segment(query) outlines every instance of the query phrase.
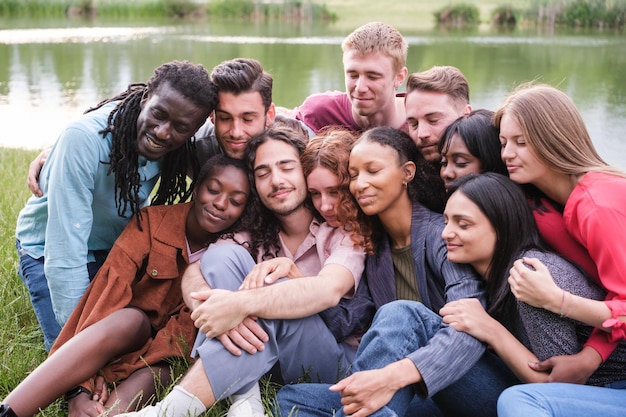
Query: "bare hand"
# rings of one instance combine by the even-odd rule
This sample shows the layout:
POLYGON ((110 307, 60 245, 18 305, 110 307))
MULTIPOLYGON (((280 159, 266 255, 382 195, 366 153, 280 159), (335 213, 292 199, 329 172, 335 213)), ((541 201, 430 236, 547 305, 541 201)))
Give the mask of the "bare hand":
POLYGON ((534 307, 546 309, 551 305, 559 304, 562 295, 562 291, 554 282, 550 273, 543 263, 535 258, 525 258, 516 261, 510 271, 510 275, 508 281, 512 292, 517 299, 534 307), (534 271, 524 264, 534 267, 534 271))
POLYGON ((105 406, 98 401, 92 400, 88 395, 84 394, 80 394, 75 397, 69 400, 68 401, 68 413, 69 417, 97 417, 106 411, 105 406))
POLYGON ((251 289, 263 287, 263 286, 273 284, 277 280, 284 277, 291 278, 297 278, 303 276, 293 261, 285 257, 278 257, 256 264, 244 280, 239 289, 251 289))
POLYGON ((356 417, 365 417, 375 412, 388 404, 397 390, 389 385, 390 380, 385 371, 385 367, 381 369, 371 370, 357 372, 333 385, 328 389, 340 393, 342 398, 343 409, 346 415, 350 415, 356 417))
POLYGON ((591 375, 595 372, 602 362, 600 355, 593 348, 585 347, 581 352, 571 355, 567 355, 555 356, 538 363, 529 363, 529 366, 534 370, 542 372, 549 372, 549 376, 547 382, 564 382, 581 384, 585 384, 591 375))
POLYGON ((254 354, 265 349, 264 343, 268 341, 269 337, 260 325, 256 322, 256 318, 246 317, 242 323, 218 337, 226 349, 232 354, 236 356, 240 356, 243 350, 250 354, 254 354))
POLYGON ((489 329, 488 324, 494 320, 485 310, 478 299, 474 298, 466 298, 447 303, 438 313, 443 317, 443 322, 448 324, 456 330, 467 333, 481 341, 486 342, 489 335, 489 329))
POLYGON ((28 186, 31 191, 35 196, 40 197, 44 195, 40 188, 38 182, 41 170, 50 152, 51 146, 45 149, 30 163, 29 168, 27 182, 28 186))
POLYGON ((194 299, 206 300, 191 313, 191 317, 194 321, 194 325, 209 338, 215 338, 238 326, 248 316, 245 312, 244 306, 242 306, 236 292, 218 289, 213 289, 190 294, 194 299))
POLYGON ((92 395, 92 400, 100 403, 104 405, 108 401, 109 395, 108 388, 104 377, 99 375, 95 377, 94 384, 94 391, 92 395))

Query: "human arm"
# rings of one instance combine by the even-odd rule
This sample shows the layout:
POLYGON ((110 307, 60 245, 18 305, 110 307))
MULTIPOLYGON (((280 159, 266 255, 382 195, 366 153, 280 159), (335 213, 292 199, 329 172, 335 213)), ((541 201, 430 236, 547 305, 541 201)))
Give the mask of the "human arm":
POLYGON ((375 412, 387 404, 398 390, 421 381, 421 375, 411 360, 405 358, 379 369, 359 371, 331 386, 330 390, 341 394, 344 414, 358 417, 365 417, 375 412))
MULTIPOLYGON (((556 255, 543 253, 534 253, 536 257, 528 256, 517 262, 514 267, 521 275, 543 275, 547 282, 560 293, 559 307, 548 309, 536 308, 518 300, 518 309, 534 351, 542 362, 529 362, 531 369, 548 372, 547 382, 585 383, 602 363, 602 357, 593 347, 586 347, 581 350, 577 330, 582 325, 568 317, 572 297, 591 303, 604 304, 600 301, 605 297, 605 292, 593 283, 575 267, 556 255)), ((606 338, 609 334, 595 329, 588 341, 593 343, 595 337, 606 338)), ((539 284, 534 291, 550 291, 539 284)))
MULTIPOLYGON (((610 320, 620 320, 624 322, 625 316, 610 317, 619 309, 610 310, 606 302, 575 294, 556 285, 545 265, 535 258, 526 258, 515 262, 509 278, 510 289, 517 299, 539 308, 543 308, 553 313, 565 316, 596 327, 587 342, 585 349, 574 355, 566 356, 558 355, 534 365, 536 370, 551 370, 549 381, 573 382, 584 383, 610 354, 616 345, 616 341, 610 341, 611 329, 603 326, 610 320), (524 263, 534 267, 535 271, 525 267, 524 263)), ((618 301, 617 307, 624 305, 618 301)))
POLYGON ((307 317, 337 304, 341 298, 353 288, 355 279, 350 270, 342 265, 334 264, 325 265, 318 275, 304 279, 284 280, 273 285, 247 290, 243 290, 234 292, 225 290, 216 289, 205 291, 206 301, 191 314, 197 328, 209 337, 215 337, 236 326, 249 316, 270 319, 293 319, 307 317))
MULTIPOLYGON (((267 334, 260 325, 256 324, 256 318, 246 317, 237 325, 217 337, 227 350, 236 356, 240 356, 243 351, 253 354, 260 350, 264 350, 264 342, 268 340, 267 334)), ((209 285, 201 274, 200 261, 188 265, 182 277, 181 287, 185 304, 189 307, 192 312, 204 302, 204 298, 200 295, 211 289, 209 285)))
POLYGON ((103 140, 97 132, 91 132, 79 126, 70 126, 61 134, 48 158, 44 168, 46 185, 46 196, 48 204, 48 217, 46 225, 44 255, 45 260, 44 268, 54 312, 58 322, 63 325, 83 294, 89 283, 89 274, 87 268, 90 236, 94 220, 92 208, 96 176, 101 165, 101 159, 105 158, 93 144, 95 140, 103 140))
POLYGON ((529 367, 528 364, 538 362, 537 357, 500 323, 488 314, 477 299, 462 299, 447 304, 440 310, 444 323, 448 324, 458 331, 465 332, 490 346, 522 382, 545 382, 548 374, 544 372, 538 372, 529 367))
POLYGON ((337 305, 322 311, 319 315, 333 334, 338 342, 344 341, 347 337, 364 333, 370 325, 376 312, 376 307, 371 295, 367 278, 364 273, 361 279, 354 295, 350 298, 343 297, 337 305))
MULTIPOLYGON (((603 328, 603 323, 611 317, 611 311, 605 302, 575 295, 557 286, 545 265, 536 258, 524 258, 516 261, 510 271, 510 275, 508 279, 512 292, 518 300, 538 308, 542 308, 556 314, 563 315, 595 327, 608 331, 610 330, 603 328), (529 268, 523 264, 531 266, 534 270, 529 268)), ((626 322, 626 316, 621 318, 626 322)))
MULTIPOLYGON (((424 395, 432 396, 460 378, 471 369, 484 353, 485 349, 484 344, 466 333, 457 331, 453 328, 442 323, 441 327, 425 346, 408 355, 420 372, 422 379, 421 387, 424 395)), ((481 304, 485 305, 485 295, 482 281, 470 266, 452 263, 447 260, 445 242, 440 238, 442 228, 434 228, 432 235, 426 238, 429 243, 426 254, 430 268, 435 274, 433 278, 440 282, 445 291, 443 299, 432 306, 437 311, 447 302, 465 298, 476 298, 480 300, 481 304)), ((431 303, 433 302, 431 293, 431 303)))
POLYGON ((246 277, 240 288, 241 289, 251 289, 263 287, 263 286, 272 284, 281 278, 299 278, 304 277, 302 273, 294 262, 290 259, 286 257, 278 257, 257 263, 246 277))
POLYGON ((39 186, 39 177, 43 166, 51 150, 52 146, 49 146, 41 151, 33 161, 29 164, 29 168, 27 180, 28 187, 35 196, 39 197, 43 196, 43 193, 39 186))

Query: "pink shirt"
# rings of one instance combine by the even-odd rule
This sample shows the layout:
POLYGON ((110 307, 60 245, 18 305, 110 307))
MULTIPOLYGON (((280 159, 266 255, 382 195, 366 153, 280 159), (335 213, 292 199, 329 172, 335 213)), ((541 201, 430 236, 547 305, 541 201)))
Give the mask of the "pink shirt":
MULTIPOLYGON (((566 227, 571 236, 588 250, 589 254, 596 264, 600 282, 607 292, 605 301, 615 317, 626 313, 626 178, 598 172, 589 172, 583 176, 567 200, 563 215, 566 227)), ((611 322, 612 333, 607 333, 596 328, 586 344, 598 350, 604 361, 615 348, 618 342, 626 337, 626 323, 611 322)))
MULTIPOLYGON (((323 223, 313 220, 310 225, 308 235, 293 255, 280 239, 281 245, 278 255, 291 259, 305 276, 317 276, 323 267, 330 264, 336 264, 344 266, 352 273, 354 280, 354 291, 358 287, 364 267, 365 253, 362 248, 354 246, 349 233, 340 228, 335 228, 323 223)), ((347 294, 346 298, 352 296, 347 294)))

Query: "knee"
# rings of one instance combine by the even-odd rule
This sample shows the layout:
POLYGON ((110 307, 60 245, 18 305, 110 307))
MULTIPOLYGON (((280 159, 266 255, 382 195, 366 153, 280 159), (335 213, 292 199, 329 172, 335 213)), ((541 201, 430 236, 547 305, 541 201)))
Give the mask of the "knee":
POLYGON ((151 335, 151 325, 148 317, 146 313, 136 308, 124 308, 114 312, 109 316, 98 323, 98 325, 101 329, 101 334, 105 335, 106 343, 112 343, 116 345, 123 345, 127 344, 136 346, 137 349, 142 346, 151 335))
POLYGON ((521 385, 515 385, 504 390, 500 395, 497 402, 497 416, 512 417, 526 415, 526 413, 530 411, 527 407, 531 406, 535 412, 538 412, 541 407, 542 402, 540 398, 533 394, 532 385, 523 384, 521 385), (522 414, 520 413, 524 410, 522 414))
POLYGON ((220 244, 208 249, 202 257, 201 262, 201 273, 208 284, 213 287, 227 289, 234 285, 234 289, 238 288, 239 284, 255 264, 251 256, 245 248, 236 244, 220 244))
POLYGON ((437 316, 433 311, 420 302, 404 300, 397 300, 383 305, 377 312, 374 319, 374 322, 383 320, 392 323, 398 323, 409 322, 413 323, 417 320, 421 321, 430 320, 437 316))

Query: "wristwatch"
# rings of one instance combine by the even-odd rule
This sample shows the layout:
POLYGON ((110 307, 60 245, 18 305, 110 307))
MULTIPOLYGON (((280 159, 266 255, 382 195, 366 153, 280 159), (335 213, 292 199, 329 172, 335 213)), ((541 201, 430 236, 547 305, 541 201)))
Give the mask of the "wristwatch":
POLYGON ((81 393, 85 393, 91 396, 91 392, 87 389, 82 386, 78 386, 68 391, 64 396, 65 400, 69 400, 81 394, 81 393))

